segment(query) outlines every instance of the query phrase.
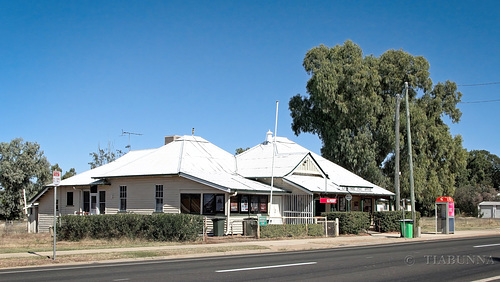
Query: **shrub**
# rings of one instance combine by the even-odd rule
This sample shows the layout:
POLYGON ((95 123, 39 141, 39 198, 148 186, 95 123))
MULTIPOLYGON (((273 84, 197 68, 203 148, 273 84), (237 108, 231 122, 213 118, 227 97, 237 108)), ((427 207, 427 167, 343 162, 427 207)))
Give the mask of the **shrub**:
MULTIPOLYGON (((399 220, 403 219, 403 211, 383 211, 381 212, 373 212, 373 218, 376 231, 383 232, 391 232, 400 231, 401 228, 399 220)), ((414 227, 419 226, 420 222, 420 213, 416 211, 416 222, 414 223, 414 227)), ((405 214, 405 219, 412 219, 412 213, 407 211, 405 214)))
POLYGON ((323 224, 309 224, 308 227, 308 236, 318 237, 323 236, 325 236, 325 229, 323 224))
POLYGON ((183 214, 158 214, 148 215, 126 214, 117 214, 115 215, 103 215, 81 216, 65 215, 61 217, 61 224, 58 228, 58 238, 62 240, 76 241, 84 238, 101 239, 121 238, 138 239, 144 239, 158 241, 190 241, 195 240, 202 231, 202 216, 183 214))
POLYGON ((319 236, 324 236, 324 228, 323 224, 308 224, 306 228, 306 224, 288 224, 278 225, 272 224, 270 225, 260 226, 260 238, 269 238, 292 237, 319 236))
POLYGON ((363 231, 369 229, 370 225, 370 214, 366 212, 327 212, 322 214, 322 216, 326 216, 328 220, 335 220, 335 218, 339 218, 339 230, 340 234, 358 234, 363 231))

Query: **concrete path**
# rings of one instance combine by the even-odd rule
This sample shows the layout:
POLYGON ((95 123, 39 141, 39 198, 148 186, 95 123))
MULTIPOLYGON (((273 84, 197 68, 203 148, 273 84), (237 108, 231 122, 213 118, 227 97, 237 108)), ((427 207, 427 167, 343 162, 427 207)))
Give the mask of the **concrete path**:
MULTIPOLYGON (((242 253, 258 253, 282 251, 307 250, 314 249, 333 248, 351 246, 362 246, 380 244, 386 244, 398 242, 407 242, 427 240, 447 240, 455 238, 459 238, 483 236, 499 236, 500 241, 500 229, 491 229, 487 230, 477 230, 457 231, 453 234, 446 235, 444 234, 424 233, 418 238, 401 238, 399 233, 380 233, 372 232, 367 235, 346 235, 337 237, 327 238, 288 239, 282 240, 243 240, 235 242, 233 238, 228 237, 216 238, 210 238, 209 243, 184 244, 165 246, 121 248, 96 249, 61 251, 57 251, 56 256, 85 254, 108 253, 143 251, 176 250, 203 248, 204 252, 200 254, 182 255, 168 256, 168 258, 191 257, 222 255, 242 253), (209 248, 228 247, 233 246, 260 246, 264 249, 239 251, 217 252, 210 253, 209 248)), ((15 258, 39 256, 52 257, 53 251, 48 252, 30 253, 14 253, 0 254, 0 259, 7 258, 15 258)))

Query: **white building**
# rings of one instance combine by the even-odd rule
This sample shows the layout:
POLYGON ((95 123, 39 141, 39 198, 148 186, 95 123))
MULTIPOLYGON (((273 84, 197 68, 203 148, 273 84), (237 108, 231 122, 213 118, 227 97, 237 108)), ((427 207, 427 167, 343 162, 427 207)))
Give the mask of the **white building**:
POLYGON ((484 201, 480 203, 479 202, 478 208, 479 210, 477 215, 482 216, 482 218, 500 218, 500 202, 488 201, 484 201))
MULTIPOLYGON (((132 151, 110 163, 63 180, 57 190, 57 214, 88 215, 126 213, 151 214, 156 212, 165 213, 188 213, 205 215, 209 217, 225 217, 225 233, 242 233, 241 219, 258 214, 269 216, 271 208, 273 217, 291 216, 312 217, 326 211, 362 210, 374 212, 377 198, 390 199, 394 194, 369 182, 337 165, 285 138, 277 138, 274 146, 268 135, 266 141, 237 156, 232 155, 200 137, 192 136, 166 136, 164 146, 154 149, 132 151), (349 205, 345 198, 349 193, 352 198, 349 205), (275 148, 274 165, 273 169, 273 147, 275 148), (321 203, 322 199, 330 199, 327 203, 321 203)), ((53 186, 49 185, 30 201, 29 231, 34 232, 46 232, 53 223, 53 186)))

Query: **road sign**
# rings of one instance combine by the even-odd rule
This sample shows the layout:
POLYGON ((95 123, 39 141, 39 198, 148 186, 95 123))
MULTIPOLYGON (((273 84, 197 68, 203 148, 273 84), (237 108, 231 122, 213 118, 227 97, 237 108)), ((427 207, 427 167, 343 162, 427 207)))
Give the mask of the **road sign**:
POLYGON ((352 200, 352 195, 351 194, 347 194, 345 197, 346 200, 348 201, 352 200))
POLYGON ((53 184, 57 186, 60 185, 61 179, 61 172, 59 171, 54 171, 53 174, 53 184))

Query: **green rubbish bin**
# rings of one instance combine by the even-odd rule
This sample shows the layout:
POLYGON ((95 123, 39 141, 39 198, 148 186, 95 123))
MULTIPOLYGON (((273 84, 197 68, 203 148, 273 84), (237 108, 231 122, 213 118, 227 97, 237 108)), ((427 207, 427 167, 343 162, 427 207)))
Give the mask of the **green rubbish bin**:
POLYGON ((216 217, 218 218, 212 218, 213 226, 213 232, 214 236, 223 236, 224 234, 224 228, 225 218, 221 217, 216 217))
POLYGON ((401 233, 401 237, 408 238, 413 238, 413 220, 409 219, 404 219, 406 220, 399 220, 400 222, 401 233))

